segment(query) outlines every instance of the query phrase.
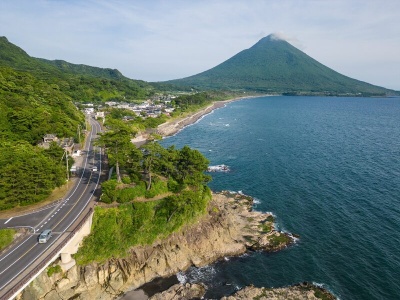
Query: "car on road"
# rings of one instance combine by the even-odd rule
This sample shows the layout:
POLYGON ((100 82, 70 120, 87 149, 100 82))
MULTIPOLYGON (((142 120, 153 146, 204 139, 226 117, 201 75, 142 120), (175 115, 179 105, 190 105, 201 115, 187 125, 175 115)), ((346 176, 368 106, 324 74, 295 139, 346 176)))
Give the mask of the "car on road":
POLYGON ((92 169, 93 172, 97 172, 97 167, 95 165, 92 169))
POLYGON ((38 242, 41 243, 45 243, 49 240, 52 235, 52 231, 51 229, 47 229, 43 231, 42 231, 40 235, 39 234, 38 242))

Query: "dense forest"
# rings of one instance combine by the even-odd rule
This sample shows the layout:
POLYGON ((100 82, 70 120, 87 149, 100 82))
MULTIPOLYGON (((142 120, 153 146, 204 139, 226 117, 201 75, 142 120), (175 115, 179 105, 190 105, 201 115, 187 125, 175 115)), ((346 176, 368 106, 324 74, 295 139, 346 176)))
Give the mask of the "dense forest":
POLYGON ((84 117, 73 104, 70 97, 59 91, 57 87, 36 78, 29 73, 16 71, 8 67, 0 67, 0 210, 39 202, 48 196, 51 191, 56 187, 64 184, 66 177, 66 170, 61 159, 65 151, 55 144, 51 145, 49 149, 42 149, 36 145, 42 141, 44 134, 55 134, 60 137, 73 137, 77 135, 78 125, 84 124, 84 117))
POLYGON ((0 67, 0 138, 13 141, 23 140, 35 145, 42 140, 43 136, 48 133, 54 133, 61 137, 72 137, 76 135, 78 125, 84 122, 83 116, 72 103, 71 98, 60 91, 58 86, 54 84, 49 84, 36 78, 28 73, 15 71, 10 68, 0 67))
POLYGON ((72 64, 64 61, 58 60, 53 61, 31 57, 23 50, 10 42, 4 37, 0 37, 0 66, 12 67, 15 70, 28 72, 35 77, 57 88, 63 93, 71 98, 75 102, 92 102, 99 103, 111 100, 117 100, 132 101, 146 98, 154 92, 154 87, 145 81, 137 80, 133 80, 125 77, 117 70, 107 69, 82 65, 72 64))

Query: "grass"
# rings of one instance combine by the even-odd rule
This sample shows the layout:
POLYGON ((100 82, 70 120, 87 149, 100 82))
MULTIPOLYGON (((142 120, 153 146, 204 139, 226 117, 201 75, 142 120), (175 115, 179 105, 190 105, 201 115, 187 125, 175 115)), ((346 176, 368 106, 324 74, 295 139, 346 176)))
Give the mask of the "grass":
POLYGON ((12 243, 14 235, 17 232, 13 229, 1 229, 0 232, 0 251, 2 250, 12 243))
POLYGON ((262 231, 262 232, 267 233, 271 231, 272 229, 272 224, 270 223, 262 223, 264 224, 260 224, 259 227, 262 231))
POLYGON ((290 238, 286 235, 285 234, 282 234, 278 235, 271 235, 269 238, 270 245, 274 247, 278 246, 282 244, 286 244, 290 242, 290 238))
POLYGON ((180 229, 185 225, 194 222, 197 218, 205 213, 207 205, 211 197, 209 189, 205 187, 202 191, 186 191, 178 195, 170 196, 157 201, 124 203, 117 207, 109 208, 96 207, 93 219, 92 231, 90 235, 85 238, 82 246, 74 257, 79 265, 85 265, 95 261, 101 263, 112 257, 124 257, 130 247, 137 245, 147 245, 153 243, 156 239, 163 238, 180 229))
POLYGON ((274 222, 275 220, 273 216, 271 215, 269 215, 266 220, 268 222, 274 222))

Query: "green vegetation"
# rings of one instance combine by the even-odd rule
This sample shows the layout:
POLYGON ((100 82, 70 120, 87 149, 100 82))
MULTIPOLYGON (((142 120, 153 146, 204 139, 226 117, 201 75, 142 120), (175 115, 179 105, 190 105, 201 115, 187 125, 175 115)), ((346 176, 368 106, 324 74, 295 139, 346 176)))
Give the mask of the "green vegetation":
POLYGON ((75 256, 77 263, 82 265, 87 264, 93 261, 102 262, 111 257, 122 257, 126 255, 129 248, 135 245, 145 245, 150 244, 157 239, 166 237, 186 224, 189 224, 205 213, 207 204, 211 197, 210 191, 207 187, 203 186, 197 189, 184 191, 178 195, 170 196, 160 200, 147 202, 136 202, 123 204, 117 207, 111 208, 106 208, 96 207, 93 221, 92 232, 84 241, 83 245, 75 256))
POLYGON ((180 112, 191 111, 196 110, 209 104, 213 101, 215 101, 215 96, 209 93, 205 92, 200 93, 184 95, 178 97, 174 99, 173 103, 176 108, 177 108, 179 113, 180 112))
POLYGON ((84 120, 83 116, 74 106, 70 98, 53 86, 42 81, 27 73, 14 71, 10 68, 0 67, 0 139, 15 140, 23 140, 35 145, 42 140, 43 136, 48 133, 52 133, 62 137, 74 137, 77 132, 78 124, 83 124, 84 120))
POLYGON ((268 222, 267 222, 260 224, 259 227, 264 233, 269 233, 272 229, 272 223, 268 222))
POLYGON ((335 95, 353 95, 362 96, 395 94, 396 92, 353 79, 340 74, 316 61, 284 40, 280 40, 271 35, 262 39, 252 47, 239 53, 215 67, 202 73, 185 78, 165 82, 164 84, 170 84, 198 89, 204 89, 255 91, 265 93, 312 94, 335 95))
POLYGON ((0 251, 2 250, 12 243, 15 232, 16 233, 14 229, 0 229, 0 251))
POLYGON ((44 82, 25 72, 20 72, 0 66, 0 183, 0 210, 38 202, 47 197, 54 188, 60 186, 65 182, 66 174, 65 168, 61 159, 64 151, 56 145, 52 145, 46 150, 36 146, 42 139, 45 134, 52 133, 62 137, 76 137, 78 126, 83 124, 84 119, 81 113, 75 108, 70 98, 51 85, 44 82))
MULTIPOLYGON (((119 153, 126 151, 125 160, 121 161, 124 168, 125 177, 120 180, 110 180, 102 184, 102 193, 101 201, 107 203, 111 203, 115 201, 121 203, 129 202, 141 197, 150 198, 170 192, 174 193, 178 193, 188 188, 195 187, 206 184, 211 179, 209 175, 204 174, 208 165, 208 161, 198 150, 193 150, 186 146, 179 150, 172 147, 165 149, 156 142, 150 142, 145 145, 139 150, 134 148, 129 151, 119 149, 119 153), (125 180, 125 184, 121 183, 125 180)), ((114 160, 115 165, 117 160, 114 160)))
POLYGON ((46 198, 55 187, 59 187, 65 182, 66 174, 65 167, 60 160, 62 156, 63 150, 59 147, 54 145, 47 150, 33 146, 28 143, 23 141, 15 142, 9 142, 3 141, 0 145, 0 210, 36 203, 46 198))
POLYGON ((291 241, 290 237, 285 234, 281 234, 279 235, 273 235, 269 236, 269 241, 271 246, 273 247, 277 247, 281 245, 286 245, 291 242, 291 241))
POLYGON ((102 194, 101 201, 105 203, 120 203, 117 207, 106 208, 96 207, 92 228, 92 233, 86 238, 76 257, 78 264, 86 264, 93 261, 101 262, 110 257, 123 257, 131 246, 149 244, 176 231, 205 213, 207 205, 212 196, 206 184, 210 179, 209 175, 204 174, 209 162, 201 153, 186 146, 179 150, 174 147, 164 148, 155 141, 147 143, 138 149, 129 142, 134 124, 126 123, 112 119, 108 123, 109 130, 100 136, 99 143, 106 147, 110 163, 115 166, 117 170, 116 178, 107 181, 102 184, 102 194))
POLYGON ((62 270, 60 266, 61 265, 54 265, 47 268, 47 273, 48 277, 50 277, 54 274, 63 272, 62 271, 62 270))
MULTIPOLYGON (((64 163, 61 159, 64 152, 60 147, 53 145, 47 151, 37 146, 46 134, 54 134, 59 138, 67 138, 71 137, 78 141, 78 128, 84 128, 84 115, 75 107, 74 102, 103 102, 109 100, 117 100, 132 101, 143 99, 152 93, 153 87, 144 82, 132 80, 124 77, 116 70, 98 68, 82 65, 76 65, 61 61, 49 61, 31 57, 20 48, 12 44, 4 37, 0 37, 0 210, 39 202, 46 198, 54 188, 65 183, 66 175, 64 163)), ((119 159, 116 154, 111 156, 111 160, 119 159)), ((152 121, 147 121, 143 126, 149 125, 152 121)))
POLYGON ((154 89, 151 85, 143 81, 129 79, 123 76, 118 70, 106 69, 82 65, 78 65, 59 60, 52 61, 30 57, 25 51, 9 42, 5 37, 0 37, 0 66, 10 67, 15 70, 28 72, 35 77, 45 82, 69 97, 75 102, 92 102, 99 103, 111 100, 122 101, 132 101, 145 98, 152 94, 154 89))

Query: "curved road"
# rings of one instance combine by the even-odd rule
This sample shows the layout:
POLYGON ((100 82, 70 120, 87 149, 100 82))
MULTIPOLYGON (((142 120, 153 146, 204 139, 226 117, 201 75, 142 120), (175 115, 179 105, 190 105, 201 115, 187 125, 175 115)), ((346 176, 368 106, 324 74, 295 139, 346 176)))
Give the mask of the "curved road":
POLYGON ((24 215, 11 218, 7 220, 0 219, 0 228, 23 226, 30 228, 30 233, 26 236, 17 244, 0 256, 0 299, 6 299, 5 294, 15 286, 19 281, 25 275, 48 256, 51 251, 65 239, 78 221, 81 214, 87 211, 94 194, 98 187, 100 177, 102 156, 100 148, 93 146, 93 142, 97 135, 101 130, 99 123, 90 118, 90 121, 92 129, 87 139, 81 169, 80 176, 76 181, 74 186, 64 198, 56 203, 40 210, 24 215), (47 243, 41 244, 38 243, 38 235, 45 229, 52 229, 53 234, 47 243), (93 171, 93 166, 97 167, 97 171, 93 171))

